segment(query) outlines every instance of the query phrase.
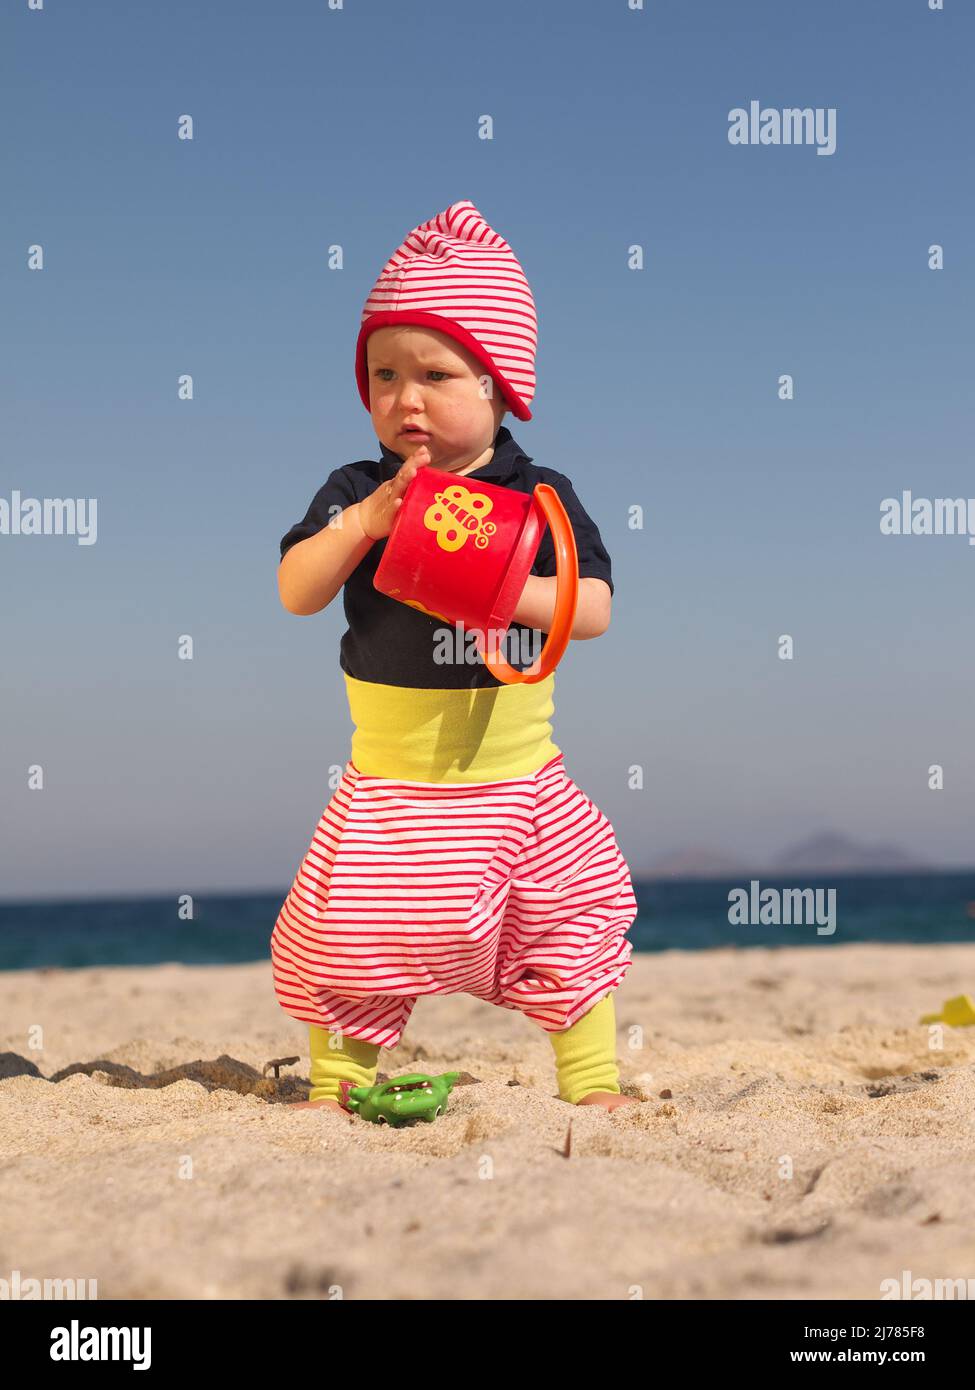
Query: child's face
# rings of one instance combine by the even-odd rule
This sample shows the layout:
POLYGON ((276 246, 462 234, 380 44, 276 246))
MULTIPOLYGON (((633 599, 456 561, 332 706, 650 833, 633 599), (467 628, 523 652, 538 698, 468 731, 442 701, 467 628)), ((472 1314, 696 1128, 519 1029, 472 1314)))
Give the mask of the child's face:
POLYGON ((407 458, 425 443, 434 467, 460 467, 476 458, 491 445, 506 409, 503 398, 483 367, 464 346, 442 332, 417 326, 388 326, 376 330, 367 339, 370 409, 377 436, 387 448, 407 458), (417 424, 427 435, 403 434, 405 424, 417 424), (485 390, 492 391, 492 398, 485 397, 485 390), (487 376, 483 390, 480 382, 487 376))

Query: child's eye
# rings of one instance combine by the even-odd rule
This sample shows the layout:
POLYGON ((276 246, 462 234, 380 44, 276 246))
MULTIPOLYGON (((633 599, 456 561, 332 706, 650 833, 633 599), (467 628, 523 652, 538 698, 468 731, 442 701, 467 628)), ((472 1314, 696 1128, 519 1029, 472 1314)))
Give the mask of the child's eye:
MULTIPOLYGON (((376 369, 375 375, 384 381, 390 379, 383 374, 388 373, 393 376, 393 369, 385 368, 376 369)), ((449 379, 449 373, 445 371, 435 370, 431 369, 427 374, 429 376, 440 377, 444 379, 449 379)))

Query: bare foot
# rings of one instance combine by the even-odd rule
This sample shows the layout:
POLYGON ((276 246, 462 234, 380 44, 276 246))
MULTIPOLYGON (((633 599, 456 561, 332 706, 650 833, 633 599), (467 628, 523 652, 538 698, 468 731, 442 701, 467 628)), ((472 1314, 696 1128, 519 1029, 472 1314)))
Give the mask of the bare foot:
POLYGON ((336 1100, 330 1099, 322 1099, 313 1102, 309 1101, 297 1103, 294 1102, 290 1103, 289 1108, 301 1109, 322 1109, 326 1108, 335 1110, 344 1116, 351 1122, 352 1118, 352 1114, 339 1104, 336 1100))
POLYGON ((640 1103, 636 1098, 621 1094, 605 1092, 592 1092, 575 1102, 579 1105, 597 1105, 606 1110, 611 1111, 621 1106, 640 1103))

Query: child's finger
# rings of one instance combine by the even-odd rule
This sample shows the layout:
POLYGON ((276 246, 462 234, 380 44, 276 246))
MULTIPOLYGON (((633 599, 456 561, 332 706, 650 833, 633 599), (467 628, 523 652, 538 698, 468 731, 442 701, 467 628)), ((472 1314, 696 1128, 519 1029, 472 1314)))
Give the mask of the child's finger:
POLYGON ((400 498, 415 476, 418 466, 428 465, 430 461, 429 452, 426 446, 422 446, 411 458, 404 463, 391 481, 391 497, 400 498))
POLYGON ((430 456, 428 447, 424 445, 419 448, 410 458, 401 473, 408 473, 408 482, 416 475, 418 468, 429 465, 430 461, 430 456))

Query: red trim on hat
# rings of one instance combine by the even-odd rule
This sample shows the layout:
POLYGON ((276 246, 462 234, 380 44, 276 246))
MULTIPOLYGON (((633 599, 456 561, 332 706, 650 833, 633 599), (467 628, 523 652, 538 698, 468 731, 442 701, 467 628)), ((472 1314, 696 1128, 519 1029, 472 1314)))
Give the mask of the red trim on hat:
POLYGON ((370 409, 367 365, 366 360, 366 342, 372 331, 385 326, 398 325, 410 325, 423 326, 440 331, 462 344, 488 371, 499 387, 506 402, 516 418, 525 421, 532 419, 532 412, 523 399, 500 371, 490 355, 470 333, 454 321, 430 312, 419 310, 398 310, 394 311, 381 311, 370 315, 361 325, 356 346, 356 378, 360 396, 366 408, 370 409))

